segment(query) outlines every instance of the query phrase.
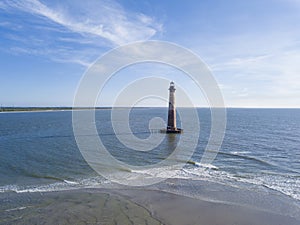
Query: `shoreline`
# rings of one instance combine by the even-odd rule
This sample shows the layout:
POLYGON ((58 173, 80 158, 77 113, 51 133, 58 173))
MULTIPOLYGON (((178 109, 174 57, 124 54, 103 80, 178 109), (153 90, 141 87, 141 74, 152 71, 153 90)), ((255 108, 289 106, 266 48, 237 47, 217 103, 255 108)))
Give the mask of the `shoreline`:
POLYGON ((121 110, 131 108, 137 109, 156 108, 167 108, 165 107, 79 107, 75 108, 71 107, 3 107, 1 108, 0 109, 0 114, 3 113, 15 113, 34 112, 53 112, 68 111, 72 111, 91 110, 108 110, 115 109, 121 110))
POLYGON ((26 112, 45 111, 63 111, 82 110, 101 110, 120 109, 124 109, 133 108, 138 109, 157 108, 168 108, 166 107, 147 107, 141 106, 135 107, 117 106, 111 107, 113 106, 93 107, 73 107, 69 106, 71 107, 0 107, 0 112, 26 112))
MULTIPOLYGON (((94 110, 98 110, 117 109, 122 109, 133 108, 137 109, 158 108, 162 108, 166 109, 168 107, 160 106, 147 106, 131 107, 121 106, 119 107, 106 106, 102 107, 79 107, 75 108, 71 107, 0 107, 0 113, 13 112, 34 112, 55 111, 62 111, 83 110, 90 110, 90 109, 94 110)), ((235 109, 239 109, 260 110, 275 110, 273 109, 280 110, 299 110, 300 108, 291 108, 293 107, 279 108, 274 107, 266 108, 246 107, 226 107, 224 108, 228 110, 235 109)), ((211 107, 177 107, 182 109, 186 108, 209 109, 211 109, 211 107)))
POLYGON ((2 194, 0 200, 3 202, 11 202, 6 206, 1 205, 0 224, 28 224, 32 223, 55 224, 116 224, 165 224, 180 225, 184 224, 205 225, 225 224, 278 225, 286 224, 293 225, 297 225, 300 221, 293 217, 250 207, 211 201, 192 198, 160 190, 147 190, 139 188, 122 188, 118 189, 98 188, 83 189, 40 193, 10 193, 6 196, 2 194))

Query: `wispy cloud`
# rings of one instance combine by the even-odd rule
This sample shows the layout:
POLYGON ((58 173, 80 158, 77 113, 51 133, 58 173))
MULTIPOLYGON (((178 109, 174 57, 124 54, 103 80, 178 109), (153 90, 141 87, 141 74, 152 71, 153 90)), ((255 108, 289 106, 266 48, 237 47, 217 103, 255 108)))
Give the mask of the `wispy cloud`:
POLYGON ((8 7, 46 18, 68 29, 73 32, 90 35, 95 35, 108 41, 115 45, 121 45, 133 41, 149 39, 162 29, 162 25, 154 21, 154 19, 143 14, 126 12, 120 5, 111 1, 89 1, 88 3, 81 1, 73 1, 69 2, 69 5, 62 5, 62 2, 50 7, 37 0, 29 0, 19 1, 9 0, 4 2, 7 6, 1 6, 7 9, 8 7))
POLYGON ((271 107, 277 106, 281 104, 285 107, 299 107, 300 103, 300 67, 299 38, 300 34, 298 29, 281 32, 282 26, 270 33, 257 33, 253 32, 248 34, 234 35, 217 40, 215 45, 210 45, 210 49, 206 50, 206 52, 210 68, 220 83, 226 102, 231 106, 249 106, 256 107, 258 106, 271 107))
POLYGON ((93 60, 93 55, 95 59, 97 57, 97 53, 94 49, 90 48, 83 49, 77 50, 72 50, 65 48, 55 49, 47 48, 49 49, 44 49, 25 47, 19 47, 15 46, 17 47, 13 47, 6 49, 6 51, 12 54, 17 55, 21 55, 25 54, 30 55, 35 55, 41 57, 46 57, 51 60, 55 62, 64 63, 69 63, 76 64, 80 65, 84 67, 89 67, 91 64, 93 60))
POLYGON ((253 56, 235 57, 231 58, 227 61, 217 64, 215 64, 211 65, 211 69, 215 71, 231 69, 243 68, 244 69, 251 67, 253 68, 253 66, 259 63, 272 56, 273 55, 259 55, 257 56, 253 56))
POLYGON ((15 54, 33 54, 47 57, 54 61, 61 62, 71 62, 86 66, 90 65, 103 51, 113 47, 135 41, 146 40, 152 37, 162 30, 162 24, 156 22, 154 18, 137 12, 131 12, 126 10, 119 4, 113 1, 100 1, 92 0, 87 2, 78 0, 68 1, 51 1, 46 4, 38 0, 26 0, 22 1, 12 0, 0 1, 0 8, 11 16, 18 19, 18 15, 25 15, 29 22, 17 21, 3 21, 0 25, 6 29, 9 29, 3 37, 11 41, 13 46, 1 46, 2 50, 10 51, 15 54))

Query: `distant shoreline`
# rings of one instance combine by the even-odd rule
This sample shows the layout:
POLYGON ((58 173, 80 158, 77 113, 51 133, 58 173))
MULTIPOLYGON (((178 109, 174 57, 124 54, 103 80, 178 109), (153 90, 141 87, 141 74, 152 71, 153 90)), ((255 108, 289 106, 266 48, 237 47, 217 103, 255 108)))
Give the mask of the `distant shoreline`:
POLYGON ((90 107, 81 107, 77 108, 69 107, 3 107, 1 108, 0 109, 0 113, 7 112, 45 112, 58 111, 62 111, 81 110, 89 110, 94 109, 96 110, 111 109, 111 107, 94 107, 96 108, 90 107))
MULTIPOLYGON (((75 111, 82 110, 111 110, 113 107, 75 107, 77 108, 69 107, 4 107, 0 108, 0 113, 15 113, 34 112, 55 112, 66 111, 70 111, 77 110, 75 111)), ((114 107, 115 108, 113 109, 118 109, 122 110, 123 109, 127 109, 131 107, 114 107)), ((133 107, 137 109, 153 108, 153 107, 133 107)), ((167 108, 165 107, 154 107, 156 108, 167 108)))
MULTIPOLYGON (((113 108, 123 109, 132 108, 138 109, 153 108, 168 108, 166 107, 158 107, 154 106, 144 107, 121 107, 111 107, 107 106, 109 107, 62 107, 0 107, 0 113, 11 112, 44 112, 59 111, 63 111, 82 110, 109 110, 113 108)), ((252 108, 226 107, 224 108, 228 110, 233 109, 271 109, 269 110, 276 109, 300 109, 300 108, 252 108)), ((210 109, 210 107, 195 107, 197 108, 210 109)), ((176 107, 179 108, 191 108, 189 107, 176 107)))

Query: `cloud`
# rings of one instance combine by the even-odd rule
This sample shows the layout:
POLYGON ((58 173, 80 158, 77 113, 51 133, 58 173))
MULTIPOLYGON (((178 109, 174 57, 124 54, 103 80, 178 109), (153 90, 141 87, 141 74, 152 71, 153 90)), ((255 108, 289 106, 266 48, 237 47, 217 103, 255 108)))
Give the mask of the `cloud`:
POLYGON ((90 35, 105 39, 114 45, 120 45, 135 41, 149 39, 162 29, 162 25, 154 21, 154 19, 146 15, 132 12, 128 12, 118 4, 112 1, 91 1, 87 2, 79 1, 66 1, 67 5, 62 5, 62 2, 56 3, 49 6, 37 0, 27 0, 21 1, 9 0, 2 4, 2 8, 8 8, 8 7, 29 13, 38 16, 43 17, 53 22, 62 26, 70 31, 84 35, 90 35))
POLYGON ((75 63, 85 67, 89 66, 93 61, 106 51, 111 48, 131 42, 145 40, 149 39, 162 30, 162 24, 156 22, 154 18, 138 12, 133 12, 126 10, 119 4, 113 1, 108 1, 104 0, 98 1, 94 0, 84 1, 79 0, 65 1, 50 1, 46 3, 38 0, 9 0, 0 2, 0 8, 3 12, 0 25, 4 30, 1 38, 8 44, 0 46, 0 50, 17 55, 25 54, 36 55, 40 57, 44 57, 56 62, 62 62, 75 63))
POLYGON ((70 51, 69 49, 65 49, 61 48, 59 50, 55 49, 38 49, 26 47, 12 47, 6 50, 11 54, 18 55, 28 54, 29 55, 34 55, 42 57, 48 56, 46 57, 55 62, 64 63, 71 63, 80 65, 84 67, 88 67, 93 63, 91 63, 93 60, 91 56, 92 55, 96 56, 96 52, 92 49, 88 48, 84 50, 77 50, 79 51, 74 50, 70 51))
POLYGON ((207 61, 212 71, 219 83, 221 83, 221 88, 226 102, 229 106, 276 107, 282 105, 282 107, 300 107, 300 65, 299 67, 300 56, 299 29, 289 30, 289 32, 282 32, 278 29, 270 33, 257 33, 234 35, 215 41, 216 45, 210 45, 210 48, 205 51, 207 55, 207 61))
POLYGON ((255 66, 258 63, 260 63, 266 59, 272 56, 271 54, 267 55, 250 56, 240 57, 235 57, 231 58, 226 62, 227 61, 217 64, 213 64, 211 67, 212 70, 216 71, 228 69, 239 69, 243 68, 244 69, 255 66))

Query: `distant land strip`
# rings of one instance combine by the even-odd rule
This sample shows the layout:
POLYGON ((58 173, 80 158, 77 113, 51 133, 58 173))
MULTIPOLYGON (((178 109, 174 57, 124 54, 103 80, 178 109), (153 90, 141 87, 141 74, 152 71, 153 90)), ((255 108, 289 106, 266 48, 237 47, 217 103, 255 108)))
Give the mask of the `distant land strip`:
POLYGON ((98 109, 110 109, 113 107, 0 107, 0 112, 9 112, 34 111, 55 111, 72 110, 81 110, 98 109))

